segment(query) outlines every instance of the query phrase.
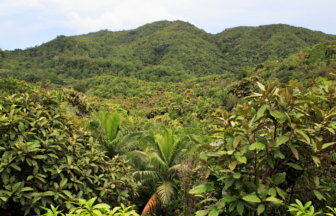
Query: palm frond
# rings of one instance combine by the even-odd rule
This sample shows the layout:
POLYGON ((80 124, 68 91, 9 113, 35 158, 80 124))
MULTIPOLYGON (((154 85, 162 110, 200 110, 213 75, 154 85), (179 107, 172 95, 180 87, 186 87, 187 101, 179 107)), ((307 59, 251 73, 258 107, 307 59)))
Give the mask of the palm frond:
POLYGON ((155 140, 153 147, 153 149, 160 157, 160 158, 166 162, 167 161, 166 152, 166 144, 164 138, 164 136, 160 134, 155 134, 154 138, 155 140))
POLYGON ((158 169, 163 172, 165 172, 168 168, 168 167, 165 161, 163 161, 161 157, 155 152, 153 152, 150 156, 150 164, 151 164, 158 169))
POLYGON ((170 178, 174 175, 176 174, 176 172, 183 169, 184 168, 182 167, 186 165, 178 164, 176 165, 175 165, 171 167, 167 170, 167 173, 170 178))
POLYGON ((162 174, 160 172, 153 170, 147 170, 145 171, 137 171, 133 173, 133 175, 135 178, 136 179, 142 183, 145 184, 149 182, 151 183, 155 183, 164 179, 162 174))
POLYGON ((176 141, 178 142, 175 142, 171 148, 171 150, 168 160, 168 166, 172 166, 178 155, 179 153, 180 155, 183 145, 184 144, 180 141, 176 141))
POLYGON ((118 143, 117 148, 120 149, 118 148, 123 148, 128 150, 130 150, 130 148, 127 149, 127 147, 125 147, 129 145, 125 145, 129 141, 133 138, 137 136, 139 136, 143 135, 143 132, 134 132, 132 133, 125 135, 127 136, 122 137, 122 138, 118 143))
POLYGON ((135 150, 123 155, 120 156, 123 158, 133 164, 134 164, 135 167, 137 167, 137 169, 142 170, 147 166, 148 160, 147 161, 148 156, 145 152, 141 151, 139 151, 135 150))
POLYGON ((173 195, 174 196, 176 192, 176 186, 173 181, 167 180, 168 181, 160 182, 158 187, 157 188, 157 193, 160 200, 163 204, 167 204, 171 199, 173 195))

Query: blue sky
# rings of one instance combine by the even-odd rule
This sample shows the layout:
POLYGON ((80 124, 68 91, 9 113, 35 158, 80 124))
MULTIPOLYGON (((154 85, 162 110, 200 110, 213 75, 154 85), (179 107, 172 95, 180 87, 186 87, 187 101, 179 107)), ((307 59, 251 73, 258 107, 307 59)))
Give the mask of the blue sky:
POLYGON ((237 0, 0 0, 0 49, 5 50, 12 50, 18 48, 24 49, 28 47, 32 47, 54 39, 58 35, 76 35, 106 29, 114 31, 132 29, 136 28, 144 24, 160 20, 182 20, 187 21, 208 32, 215 34, 227 28, 239 26, 256 26, 268 24, 281 23, 308 28, 331 34, 336 34, 336 0, 237 0))

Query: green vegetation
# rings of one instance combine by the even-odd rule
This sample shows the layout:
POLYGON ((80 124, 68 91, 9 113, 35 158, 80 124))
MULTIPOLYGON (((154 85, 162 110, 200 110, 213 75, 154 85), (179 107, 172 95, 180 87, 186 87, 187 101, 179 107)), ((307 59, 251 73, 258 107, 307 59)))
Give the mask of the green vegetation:
POLYGON ((71 37, 61 36, 41 46, 24 50, 0 52, 0 215, 46 215, 50 216, 75 215, 139 215, 192 216, 257 215, 336 215, 336 136, 336 47, 335 36, 284 25, 232 28, 215 35, 208 34, 187 23, 162 21, 146 25, 131 31, 112 32, 104 31, 71 37))
MULTIPOLYGON (((79 201, 77 202, 68 202, 79 206, 74 208, 65 216, 140 216, 133 210, 129 210, 133 207, 126 207, 122 204, 121 203, 121 207, 115 207, 111 210, 109 205, 108 205, 104 203, 93 205, 95 201, 97 198, 96 197, 87 201, 83 199, 79 199, 79 201)), ((61 212, 63 211, 58 211, 58 207, 55 208, 52 204, 51 209, 43 208, 43 209, 47 210, 47 213, 41 216, 63 216, 65 215, 61 212)))
POLYGON ((105 30, 85 35, 68 37, 60 36, 53 40, 40 46, 26 49, 27 50, 0 51, 0 72, 3 76, 7 74, 31 82, 45 82, 49 80, 52 84, 62 85, 67 84, 78 85, 77 89, 85 90, 79 81, 85 79, 105 75, 111 75, 121 77, 130 77, 153 82, 179 82, 190 78, 207 76, 213 74, 225 74, 238 71, 243 67, 251 66, 268 61, 281 60, 302 50, 327 41, 336 40, 336 36, 301 28, 281 24, 256 27, 240 27, 228 29, 216 35, 209 34, 188 23, 180 21, 171 22, 167 21, 161 21, 142 26, 134 30, 126 31, 112 32, 105 30))
POLYGON ((198 194, 214 190, 219 191, 217 196, 205 196, 205 200, 212 197, 213 205, 206 206, 206 210, 199 211, 196 215, 201 215, 217 213, 248 215, 253 212, 259 214, 277 212, 284 216, 287 207, 281 204, 291 204, 294 195, 304 201, 313 195, 319 200, 332 201, 326 198, 332 196, 329 192, 327 172, 333 169, 333 164, 336 160, 330 157, 330 152, 334 152, 336 142, 334 127, 336 123, 334 118, 336 109, 335 98, 336 87, 330 83, 314 80, 320 85, 305 89, 302 83, 291 81, 289 86, 285 88, 279 88, 276 83, 258 84, 260 91, 245 98, 249 102, 237 106, 230 115, 227 111, 223 112, 222 117, 216 117, 219 127, 210 132, 214 140, 218 140, 222 144, 199 154, 202 164, 198 169, 209 170, 208 175, 214 176, 214 186, 209 186, 209 182, 195 188, 190 192, 198 194), (305 191, 302 195, 298 191, 305 191))
MULTIPOLYGON (((115 157, 107 160, 105 153, 98 149, 99 144, 90 136, 72 125, 63 115, 56 99, 56 92, 50 94, 43 91, 35 90, 29 93, 9 95, 5 93, 0 96, 0 129, 1 133, 0 146, 1 161, 0 166, 0 206, 15 215, 20 215, 21 210, 26 215, 34 212, 40 215, 40 206, 55 205, 64 205, 65 201, 77 198, 84 198, 88 199, 99 196, 98 200, 102 202, 117 203, 125 202, 130 197, 136 195, 137 184, 132 177, 132 167, 126 162, 115 157)), ((71 208, 71 203, 66 203, 67 208, 71 208)), ((20 85, 22 82, 14 82, 20 85)), ((22 89, 19 85, 17 89, 22 89)))

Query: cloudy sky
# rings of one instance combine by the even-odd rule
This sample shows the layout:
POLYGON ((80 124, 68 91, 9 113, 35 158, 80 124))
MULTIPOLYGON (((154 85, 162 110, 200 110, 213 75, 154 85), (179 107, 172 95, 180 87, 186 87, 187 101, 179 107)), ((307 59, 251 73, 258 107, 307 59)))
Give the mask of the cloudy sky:
POLYGON ((147 23, 162 20, 182 20, 187 21, 208 32, 215 34, 227 28, 238 26, 256 26, 277 23, 282 23, 317 30, 331 34, 336 34, 336 0, 220 0, 0 0, 0 48, 10 50, 18 48, 25 49, 52 40, 58 35, 76 35, 106 29, 114 31, 133 29, 147 23))

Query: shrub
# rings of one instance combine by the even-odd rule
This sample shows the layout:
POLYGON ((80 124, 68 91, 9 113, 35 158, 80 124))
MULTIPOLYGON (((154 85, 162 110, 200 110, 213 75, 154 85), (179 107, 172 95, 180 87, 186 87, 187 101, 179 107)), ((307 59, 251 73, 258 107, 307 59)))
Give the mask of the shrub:
POLYGON ((0 76, 0 95, 5 92, 9 93, 7 94, 22 93, 32 90, 32 86, 28 85, 23 81, 18 80, 10 77, 2 78, 0 76))
POLYGON ((285 204, 290 204, 295 197, 305 201, 312 197, 321 202, 326 201, 330 190, 320 176, 328 176, 336 160, 330 157, 331 153, 335 151, 336 108, 335 97, 336 87, 327 81, 306 90, 301 83, 291 81, 289 86, 285 88, 278 88, 276 82, 265 85, 258 83, 260 93, 254 93, 245 99, 250 101, 246 104, 238 105, 231 114, 224 110, 222 117, 217 119, 219 128, 211 132, 220 144, 200 154, 201 167, 207 172, 208 182, 189 191, 194 194, 200 194, 213 191, 216 195, 208 198, 203 202, 211 200, 212 204, 208 205, 204 210, 199 211, 197 215, 217 215, 223 212, 230 215, 269 214, 277 212, 282 215, 286 214, 285 204))
POLYGON ((109 159, 97 148, 98 144, 87 134, 75 128, 62 114, 55 95, 41 91, 32 91, 30 94, 26 93, 9 96, 5 93, 0 98, 0 192, 0 209, 8 209, 9 215, 30 215, 34 212, 40 214, 40 206, 46 206, 50 204, 65 206, 69 208, 73 207, 71 203, 65 203, 79 198, 90 199, 94 197, 99 197, 97 201, 117 204, 127 201, 131 196, 136 195, 137 186, 132 177, 132 168, 128 163, 117 158, 109 159))

